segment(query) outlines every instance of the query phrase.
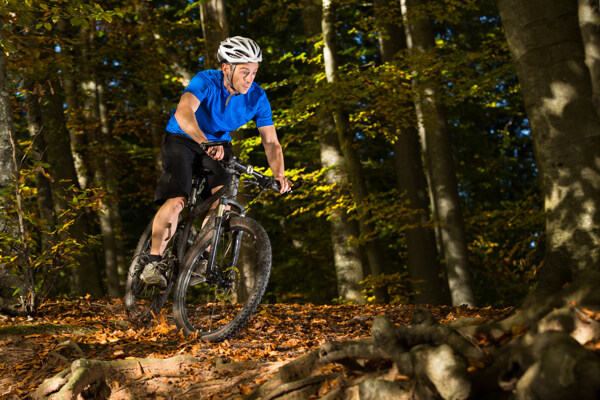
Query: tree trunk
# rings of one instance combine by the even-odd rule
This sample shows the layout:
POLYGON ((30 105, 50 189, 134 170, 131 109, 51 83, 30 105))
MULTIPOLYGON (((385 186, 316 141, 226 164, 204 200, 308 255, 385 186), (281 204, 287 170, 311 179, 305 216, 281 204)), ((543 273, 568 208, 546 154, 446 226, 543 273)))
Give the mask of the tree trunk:
MULTIPOLYGON (((33 82, 30 78, 25 79, 27 111, 28 130, 32 141, 32 155, 36 163, 49 163, 45 152, 46 146, 42 132, 42 119, 40 103, 38 102, 39 98, 37 94, 41 87, 33 82)), ((41 220, 39 228, 41 237, 40 240, 40 249, 42 252, 50 250, 50 235, 46 232, 51 232, 56 223, 56 219, 52 207, 53 202, 51 184, 44 170, 40 167, 36 172, 37 205, 41 220)))
MULTIPOLYGON (((11 186, 15 184, 15 178, 17 171, 13 158, 13 145, 16 145, 14 133, 14 124, 11 103, 6 67, 6 58, 3 49, 0 53, 0 191, 3 193, 11 186)), ((2 216, 0 219, 0 233, 7 233, 11 236, 16 236, 17 232, 11 225, 10 217, 2 216)), ((12 195, 2 197, 2 208, 9 209, 9 204, 12 203, 12 195), (4 205, 7 200, 11 203, 4 205)), ((4 276, 8 275, 9 265, 0 264, 0 273, 4 276)), ((4 39, 0 28, 0 40, 4 39)))
MULTIPOLYGON (((365 299, 361 292, 360 282, 364 279, 364 272, 359 249, 350 244, 351 239, 358 237, 359 233, 358 227, 354 221, 350 221, 345 211, 338 208, 331 211, 331 233, 338 294, 344 300, 361 304, 365 304, 365 299)), ((326 182, 334 187, 333 198, 339 197, 335 193, 348 183, 348 178, 344 169, 345 163, 339 147, 332 118, 328 113, 319 113, 319 127, 318 131, 319 139, 321 164, 323 168, 331 168, 326 174, 326 182)))
MULTIPOLYGON (((444 285, 440 276, 442 270, 439 263, 433 229, 428 226, 429 218, 429 202, 418 133, 416 129, 408 128, 402 130, 396 128, 398 134, 393 146, 398 191, 407 193, 410 209, 414 211, 413 216, 408 222, 413 228, 406 230, 407 254, 407 264, 409 275, 413 282, 413 290, 417 293, 414 297, 414 302, 418 304, 446 304, 444 285)), ((388 21, 390 9, 399 8, 397 4, 389 0, 375 0, 375 12, 380 24, 379 35, 380 50, 383 63, 391 63, 398 52, 406 48, 406 40, 404 32, 399 24, 388 21)))
MULTIPOLYGON (((106 270, 109 296, 113 298, 120 298, 122 294, 120 277, 125 277, 127 272, 125 264, 125 253, 122 243, 122 223, 120 211, 118 206, 119 202, 117 190, 115 186, 118 177, 114 167, 114 161, 111 157, 110 145, 111 137, 104 94, 105 85, 98 82, 95 86, 96 96, 96 102, 95 113, 100 122, 99 143, 103 150, 101 158, 98 163, 100 173, 98 177, 99 182, 106 191, 100 212, 100 219, 104 240, 107 245, 105 249, 106 270)), ((97 73, 94 80, 98 80, 97 73)))
POLYGON ((579 0, 579 7, 578 12, 579 22, 585 53, 585 62, 589 70, 590 74, 593 93, 593 101, 597 112, 600 116, 600 8, 598 0, 579 0))
MULTIPOLYGON (((88 175, 88 169, 84 162, 86 158, 82 152, 82 149, 86 147, 85 138, 83 135, 77 133, 75 129, 71 127, 68 130, 74 162, 80 187, 84 189, 89 186, 90 177, 88 175)), ((73 126, 81 116, 79 113, 80 108, 78 105, 77 92, 75 78, 72 72, 68 71, 64 71, 63 76, 63 85, 65 93, 65 100, 68 112, 66 117, 72 122, 73 126)))
MULTIPOLYGON (((163 112, 161 105, 160 90, 160 83, 161 77, 155 76, 147 80, 145 87, 146 92, 148 113, 147 122, 151 143, 153 144, 156 181, 159 178, 162 170, 162 161, 160 155, 160 150, 162 142, 164 138, 165 130, 164 124, 159 122, 160 118, 158 118, 163 112)), ((148 19, 148 8, 145 2, 136 3, 135 9, 138 16, 137 37, 139 41, 139 46, 146 52, 151 53, 151 49, 156 49, 159 45, 160 39, 155 41, 148 19)))
MULTIPOLYGON (((463 221, 449 133, 446 124, 444 108, 439 101, 435 84, 422 77, 412 80, 417 97, 416 101, 417 113, 421 130, 421 143, 426 160, 426 171, 429 176, 430 188, 435 206, 437 220, 440 224, 449 287, 453 304, 474 306, 475 302, 471 286, 471 279, 463 221)), ((414 52, 426 52, 435 47, 433 26, 424 14, 425 0, 402 0, 403 16, 407 22, 405 26, 408 48, 414 52)))
MULTIPOLYGON (((368 193, 359 156, 353 146, 352 131, 347 117, 341 107, 336 107, 333 114, 339 144, 341 148, 352 189, 353 197, 356 204, 360 208, 362 202, 366 200, 368 193)), ((323 0, 322 28, 324 43, 324 60, 327 79, 328 83, 332 84, 336 82, 336 71, 338 67, 336 35, 334 20, 335 14, 330 0, 323 0)), ((383 272, 381 253, 377 240, 371 238, 364 245, 369 264, 371 274, 375 276, 383 272)), ((359 224, 361 235, 368 238, 373 231, 372 225, 367 222, 368 216, 359 212, 359 224)), ((380 292, 375 294, 381 301, 385 297, 384 293, 380 292)))
MULTIPOLYGON (((65 116, 71 152, 78 182, 80 188, 85 189, 92 185, 94 178, 94 169, 91 163, 95 156, 88 149, 94 148, 93 135, 89 130, 86 131, 87 135, 78 132, 76 127, 87 126, 92 130, 94 125, 85 117, 83 104, 85 99, 85 94, 78 80, 83 78, 83 71, 87 70, 89 51, 85 34, 85 29, 72 27, 67 21, 61 20, 58 24, 58 28, 63 35, 70 38, 77 45, 64 47, 61 52, 65 66, 61 74, 66 108, 65 116), (81 67, 77 76, 76 65, 81 67), (79 40, 74 39, 79 33, 79 40)), ((99 215, 102 224, 102 210, 99 215)), ((99 264, 99 258, 94 262, 99 264)), ((88 219, 92 216, 87 214, 88 219)))
MULTIPOLYGON (((2 209, 9 210, 6 215, 0 217, 0 233, 5 234, 15 239, 15 243, 8 246, 7 255, 17 255, 17 260, 9 265, 0 264, 0 274, 1 278, 0 285, 0 292, 10 289, 11 297, 16 297, 13 292, 15 287, 19 290, 20 303, 20 310, 15 309, 12 301, 6 302, 0 297, 0 307, 4 312, 27 313, 33 312, 37 307, 37 299, 29 248, 20 191, 20 166, 17 159, 19 152, 16 141, 10 95, 7 75, 5 54, 2 49, 0 56, 0 192, 2 192, 2 209), (17 265, 18 277, 11 275, 15 268, 13 264, 17 265), (10 192, 5 192, 11 185, 14 191, 10 192), (16 209, 16 217, 11 209, 16 209)), ((0 42, 4 39, 0 29, 0 42)))
MULTIPOLYGON (((62 89, 56 77, 52 76, 41 83, 43 94, 42 118, 44 139, 47 144, 47 152, 51 167, 54 182, 52 186, 55 211, 57 216, 69 207, 64 196, 68 194, 68 188, 72 185, 77 188, 79 187, 63 112, 64 97, 62 93, 62 89)), ((90 294, 99 296, 103 294, 100 278, 94 257, 88 253, 82 253, 77 259, 79 265, 72 269, 71 284, 71 289, 74 294, 81 295, 90 294)), ((80 243, 84 243, 90 232, 86 215, 77 217, 69 231, 71 236, 80 243)))
POLYGON ((95 151, 90 154, 95 186, 105 190, 102 202, 98 212, 98 216, 103 242, 103 251, 108 295, 113 298, 119 298, 121 294, 119 282, 119 269, 126 271, 123 265, 123 255, 119 257, 116 236, 120 219, 117 204, 117 197, 114 188, 114 183, 116 179, 110 158, 107 142, 110 133, 107 125, 106 110, 102 100, 103 87, 100 83, 96 69, 89 61, 93 50, 91 46, 95 35, 94 30, 81 28, 80 33, 80 42, 82 50, 82 61, 85 80, 80 85, 84 98, 84 102, 87 119, 88 132, 95 151), (121 268, 119 268, 119 258, 122 262, 121 268))
MULTIPOLYGON (((83 117, 81 114, 80 100, 78 97, 79 93, 77 85, 75 66, 85 64, 84 57, 79 57, 80 53, 73 49, 76 46, 65 46, 61 51, 61 56, 65 66, 62 72, 62 81, 67 109, 66 116, 68 122, 68 129, 71 148, 72 153, 80 187, 84 189, 88 187, 88 183, 91 179, 86 163, 86 154, 83 153, 83 149, 89 148, 84 135, 77 133, 76 126, 81 126, 83 117)), ((60 33, 74 42, 76 33, 70 23, 61 19, 58 23, 58 29, 60 33)), ((83 49, 84 56, 88 50, 83 49)))
MULTIPOLYGON (((359 249, 350 244, 350 238, 359 236, 358 226, 354 221, 350 221, 347 216, 342 210, 334 209, 330 216, 330 225, 338 294, 341 299, 361 304, 366 302, 361 292, 360 282, 364 279, 364 272, 359 249)), ((349 181, 345 168, 344 161, 335 132, 335 127, 331 115, 324 111, 318 111, 318 134, 320 149, 320 161, 323 168, 329 169, 325 176, 326 182, 338 190, 349 181)), ((321 33, 322 0, 304 0, 302 6, 302 19, 305 35, 310 38, 321 33)), ((318 72, 316 66, 313 72, 318 72)))
POLYGON ((217 51, 221 42, 229 36, 229 27, 226 14, 225 4, 224 0, 212 0, 200 3, 200 12, 203 36, 204 37, 206 52, 204 65, 208 68, 216 68, 220 67, 217 57, 217 51))
POLYGON ((79 30, 71 25, 68 21, 61 19, 57 24, 58 29, 62 35, 77 44, 73 46, 64 46, 61 50, 61 57, 65 67, 62 71, 62 84, 65 96, 66 110, 65 114, 67 121, 71 149, 80 187, 84 189, 88 187, 90 182, 93 178, 90 174, 90 169, 86 162, 89 163, 89 155, 85 153, 85 149, 90 148, 87 137, 82 134, 77 132, 77 127, 85 124, 82 112, 80 93, 78 86, 76 66, 80 66, 85 70, 86 57, 88 50, 81 41, 77 42, 75 38, 79 30))
MULTIPOLYGON (((14 178, 15 170, 14 162, 12 160, 12 146, 14 131, 13 118, 6 72, 6 58, 3 50, 1 51, 0 58, 0 190, 8 187, 14 178)), ((0 29, 0 41, 3 38, 0 29)))
POLYGON ((531 124, 536 160, 539 171, 546 216, 546 252, 536 295, 544 296, 546 291, 554 291, 586 270, 598 269, 600 258, 600 180, 597 157, 600 152, 600 118, 594 108, 591 74, 585 63, 586 56, 578 21, 577 2, 531 0, 527 2, 508 0, 499 0, 498 4, 509 47, 514 59, 517 73, 522 87, 527 114, 531 124))

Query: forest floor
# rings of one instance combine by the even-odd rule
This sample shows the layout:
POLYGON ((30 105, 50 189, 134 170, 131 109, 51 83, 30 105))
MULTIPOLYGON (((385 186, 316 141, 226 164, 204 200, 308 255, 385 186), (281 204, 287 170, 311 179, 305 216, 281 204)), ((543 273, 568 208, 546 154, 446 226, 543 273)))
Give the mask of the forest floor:
MULTIPOLYGON (((407 325, 416 306, 410 305, 393 306, 383 305, 358 306, 354 305, 323 306, 283 304, 261 305, 245 328, 237 336, 222 343, 211 343, 192 338, 185 338, 178 332, 171 318, 168 306, 155 323, 142 327, 133 326, 127 321, 122 301, 118 299, 102 300, 89 298, 55 299, 42 305, 36 315, 20 318, 0 315, 0 399, 27 399, 45 380, 70 367, 75 360, 82 359, 106 361, 149 358, 164 359, 180 355, 192 355, 197 361, 178 373, 150 374, 139 367, 139 374, 132 379, 108 382, 112 399, 138 397, 163 399, 176 398, 233 399, 242 398, 273 375, 280 366, 328 342, 370 337, 373 318, 385 314, 393 323, 407 325)), ((490 308, 474 309, 455 307, 429 307, 438 322, 445 322, 468 317, 484 320, 503 318, 511 313, 512 309, 495 310, 490 308)))

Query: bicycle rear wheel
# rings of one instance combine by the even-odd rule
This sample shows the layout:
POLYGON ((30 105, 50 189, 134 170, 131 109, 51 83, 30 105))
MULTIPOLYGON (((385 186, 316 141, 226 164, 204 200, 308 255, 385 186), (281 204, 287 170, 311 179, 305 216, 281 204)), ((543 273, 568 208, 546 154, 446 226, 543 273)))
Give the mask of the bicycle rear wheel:
POLYGON ((199 277, 197 268, 204 252, 212 245, 212 237, 208 237, 189 251, 184 260, 182 270, 177 282, 174 297, 174 317, 178 328, 186 335, 197 333, 199 337, 212 342, 219 342, 232 336, 245 326, 262 299, 268 282, 271 266, 271 245, 266 232, 259 223, 249 218, 236 216, 231 218, 223 224, 223 230, 216 248, 217 254, 214 270, 203 274, 204 281, 191 286, 190 281, 193 276, 197 282, 199 277), (238 239, 240 246, 235 246, 238 239))
POLYGON ((140 275, 147 261, 151 246, 153 219, 148 225, 140 238, 130 265, 127 277, 125 300, 125 305, 128 317, 133 322, 138 322, 147 323, 157 316, 163 307, 174 284, 178 270, 178 263, 176 255, 182 233, 181 227, 178 227, 173 238, 169 243, 163 254, 163 259, 167 264, 165 275, 167 282, 167 287, 163 289, 156 286, 147 285, 140 279, 140 275))

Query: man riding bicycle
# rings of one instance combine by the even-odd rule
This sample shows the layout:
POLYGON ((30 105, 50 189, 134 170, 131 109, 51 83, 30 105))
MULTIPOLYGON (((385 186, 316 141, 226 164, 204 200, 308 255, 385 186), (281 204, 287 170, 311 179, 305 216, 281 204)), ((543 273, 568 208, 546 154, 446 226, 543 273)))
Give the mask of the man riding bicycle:
POLYGON ((271 107, 264 91, 254 81, 262 55, 260 48, 252 39, 236 36, 222 41, 218 50, 218 59, 222 66, 222 70, 206 70, 195 75, 184 92, 166 127, 166 133, 161 149, 163 171, 156 188, 155 203, 161 206, 154 217, 152 232, 152 243, 148 262, 140 276, 145 283, 151 285, 166 286, 166 280, 160 269, 161 256, 168 242, 175 232, 179 216, 190 193, 194 166, 198 161, 203 169, 210 171, 206 177, 208 186, 213 194, 229 181, 230 176, 217 161, 232 156, 230 131, 236 130, 251 120, 255 121, 261 137, 268 163, 276 179, 281 183, 281 194, 290 190, 290 181, 284 176, 284 157, 272 119, 271 107), (199 145, 212 141, 228 141, 227 145, 209 147, 206 153, 199 145))

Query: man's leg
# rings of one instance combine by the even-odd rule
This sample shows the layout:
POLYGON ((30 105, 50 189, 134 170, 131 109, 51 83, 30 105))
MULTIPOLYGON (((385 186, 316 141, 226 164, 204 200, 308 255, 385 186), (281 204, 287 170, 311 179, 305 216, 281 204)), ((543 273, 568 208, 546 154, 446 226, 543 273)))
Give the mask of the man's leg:
POLYGON ((157 212, 154 218, 153 225, 152 242, 150 254, 160 256, 163 252, 168 242, 174 234, 177 227, 178 217, 183 209, 186 199, 183 197, 177 197, 166 200, 166 201, 157 212))
POLYGON ((159 209, 154 218, 153 227, 151 251, 146 265, 140 276, 141 280, 149 285, 157 285, 163 288, 167 286, 167 281, 161 270, 161 256, 168 242, 174 234, 177 227, 178 217, 184 206, 185 202, 185 197, 169 198, 159 209))

